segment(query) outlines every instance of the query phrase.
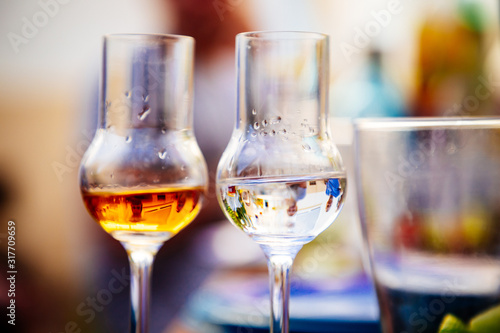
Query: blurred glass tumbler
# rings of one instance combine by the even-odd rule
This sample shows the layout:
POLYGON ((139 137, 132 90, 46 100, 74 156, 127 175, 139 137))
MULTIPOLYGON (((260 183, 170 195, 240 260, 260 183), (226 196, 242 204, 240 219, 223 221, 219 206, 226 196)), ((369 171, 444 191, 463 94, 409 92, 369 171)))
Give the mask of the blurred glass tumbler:
POLYGON ((355 125, 356 171, 360 215, 365 244, 369 254, 372 272, 380 307, 383 333, 439 332, 442 327, 464 327, 474 332, 500 332, 497 326, 500 318, 500 289, 500 119, 484 118, 429 118, 407 119, 358 120, 355 125))

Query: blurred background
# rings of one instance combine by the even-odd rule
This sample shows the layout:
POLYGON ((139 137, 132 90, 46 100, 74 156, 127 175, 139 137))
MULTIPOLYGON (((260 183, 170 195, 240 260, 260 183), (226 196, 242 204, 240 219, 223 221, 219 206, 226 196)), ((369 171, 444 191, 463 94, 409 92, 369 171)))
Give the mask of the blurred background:
MULTIPOLYGON (((128 264, 125 251, 89 217, 81 201, 78 184, 78 164, 95 131, 103 34, 120 32, 177 33, 196 37, 194 130, 208 164, 212 182, 217 163, 232 131, 235 115, 234 38, 238 32, 257 30, 305 30, 325 33, 331 36, 331 80, 330 110, 334 140, 340 149, 352 180, 351 119, 359 117, 499 115, 500 87, 499 8, 496 0, 416 1, 394 0, 347 1, 337 0, 152 0, 148 1, 126 0, 2 0, 0 4, 0 123, 0 240, 1 252, 0 306, 5 310, 9 300, 7 293, 7 224, 10 219, 16 223, 16 326, 7 325, 5 314, 0 325, 10 332, 125 332, 128 326, 128 264)), ((222 326, 261 325, 268 311, 260 294, 267 287, 265 262, 259 248, 226 221, 220 211, 213 189, 199 218, 162 248, 155 263, 153 277, 152 332, 223 332, 222 326)), ((354 185, 350 182, 346 206, 334 225, 300 253, 294 268, 294 283, 292 287, 292 315, 305 320, 315 317, 324 321, 348 319, 363 311, 362 320, 376 324, 378 311, 369 282, 364 274, 361 238, 358 226, 354 185), (341 292, 350 289, 365 290, 360 304, 339 302, 341 292), (320 291, 322 312, 307 306, 315 296, 314 291, 320 291)))

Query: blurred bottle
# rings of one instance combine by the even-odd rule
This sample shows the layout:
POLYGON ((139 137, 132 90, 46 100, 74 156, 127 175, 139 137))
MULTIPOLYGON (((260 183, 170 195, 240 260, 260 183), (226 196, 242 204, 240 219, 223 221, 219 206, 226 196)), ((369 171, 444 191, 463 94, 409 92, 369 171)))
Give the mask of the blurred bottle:
POLYGON ((400 117, 406 115, 404 103, 401 93, 394 83, 386 73, 382 63, 383 53, 373 48, 368 55, 366 63, 361 69, 361 74, 360 78, 348 84, 344 84, 335 88, 333 97, 335 116, 346 117, 400 117))
POLYGON ((484 73, 484 63, 487 51, 485 36, 488 27, 486 9, 481 1, 461 0, 454 2, 448 2, 433 13, 428 13, 425 20, 419 30, 416 73, 416 86, 415 97, 411 110, 412 116, 434 116, 483 115, 493 113, 491 93, 487 86, 487 77, 484 73))

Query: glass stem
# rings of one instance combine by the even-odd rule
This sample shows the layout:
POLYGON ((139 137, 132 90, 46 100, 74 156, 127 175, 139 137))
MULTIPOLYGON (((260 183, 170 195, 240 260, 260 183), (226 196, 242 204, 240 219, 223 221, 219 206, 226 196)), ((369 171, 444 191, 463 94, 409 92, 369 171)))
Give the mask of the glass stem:
POLYGON ((270 321, 270 333, 289 333, 289 308, 290 286, 290 274, 294 259, 301 247, 301 246, 283 249, 274 247, 262 246, 268 260, 268 265, 269 273, 271 310, 270 321))
POLYGON ((125 245, 126 250, 127 249, 131 272, 131 286, 130 290, 131 296, 131 322, 130 333, 147 333, 149 329, 149 315, 150 293, 151 274, 154 258, 158 249, 147 247, 149 248, 137 248, 129 245, 125 245))

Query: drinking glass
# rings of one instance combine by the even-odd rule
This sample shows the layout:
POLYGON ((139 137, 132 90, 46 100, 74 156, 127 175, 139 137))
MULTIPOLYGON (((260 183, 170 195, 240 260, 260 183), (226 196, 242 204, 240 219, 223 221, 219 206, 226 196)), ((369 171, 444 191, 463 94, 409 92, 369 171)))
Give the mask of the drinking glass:
POLYGON ((384 333, 465 332, 471 333, 500 332, 500 119, 457 118, 416 118, 360 120, 355 125, 356 175, 359 209, 365 243, 371 263, 371 271, 379 300, 382 328, 384 333))
POLYGON ((192 131, 193 39, 186 36, 133 34, 129 35, 108 35, 104 37, 103 63, 99 125, 93 141, 83 157, 80 170, 80 184, 83 200, 91 216, 113 237, 122 243, 127 252, 131 269, 131 332, 144 333, 148 331, 149 286, 152 264, 156 253, 163 243, 175 235, 192 221, 200 210, 203 197, 207 187, 207 172, 206 165, 192 131))
POLYGON ((219 162, 216 179, 218 200, 228 219, 260 245, 268 261, 271 301, 270 332, 289 332, 289 296, 290 288, 289 275, 294 258, 303 245, 311 241, 334 222, 343 205, 346 187, 346 175, 339 152, 331 140, 327 107, 329 67, 328 37, 322 34, 305 32, 250 32, 237 35, 237 111, 235 127, 230 141, 219 162))

